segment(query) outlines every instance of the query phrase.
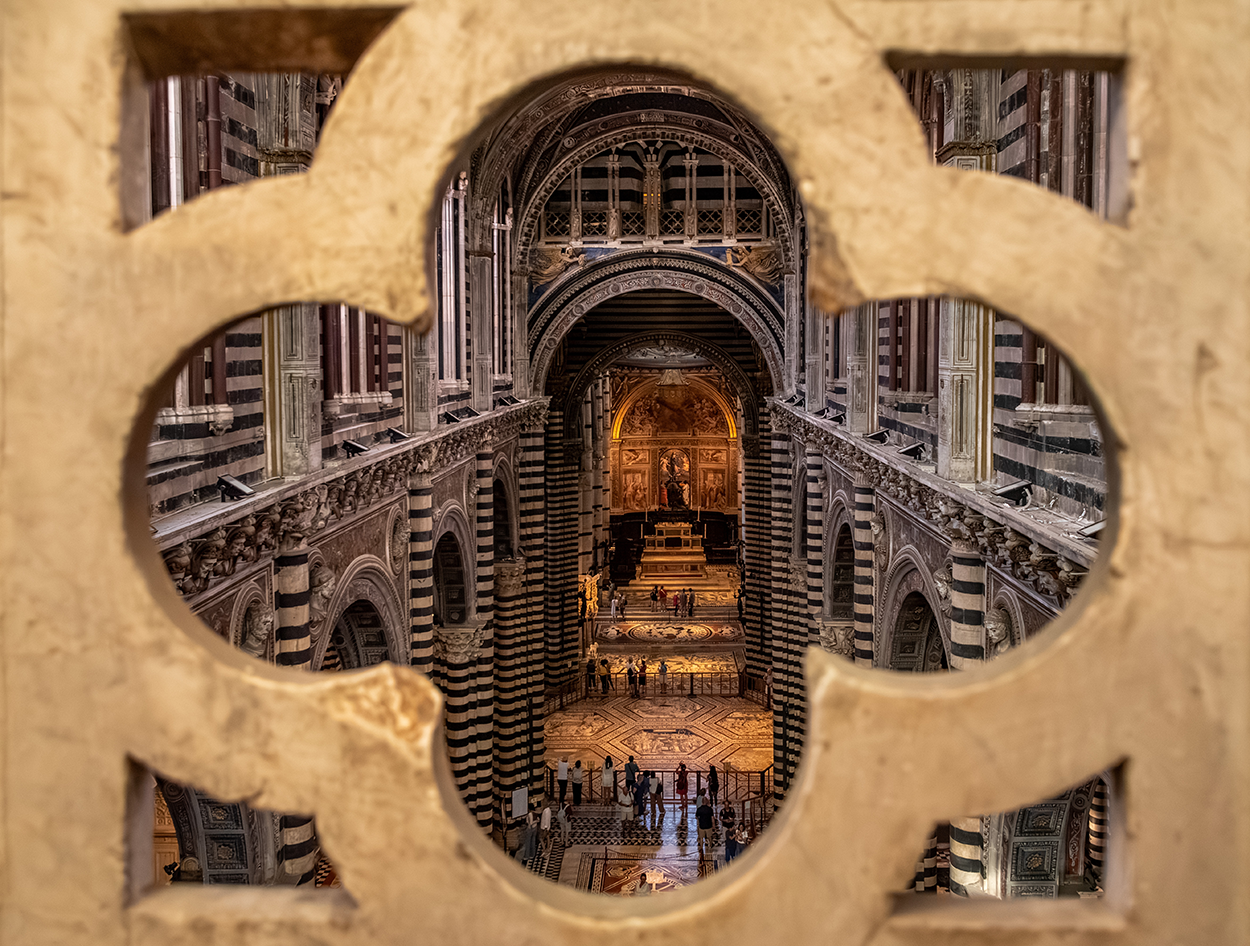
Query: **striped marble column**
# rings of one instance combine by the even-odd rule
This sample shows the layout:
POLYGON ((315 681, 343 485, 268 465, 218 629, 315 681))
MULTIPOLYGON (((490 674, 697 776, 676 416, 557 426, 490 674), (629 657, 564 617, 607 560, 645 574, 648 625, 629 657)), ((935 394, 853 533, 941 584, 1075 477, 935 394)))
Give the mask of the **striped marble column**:
MULTIPOLYGON (((275 588, 276 664, 294 669, 309 670, 311 665, 309 550, 301 538, 295 547, 282 549, 275 558, 274 584, 275 588)), ((281 815, 280 820, 281 846, 278 852, 279 869, 286 881, 301 885, 313 881, 319 849, 314 820, 305 815, 281 815)))
POLYGON ((820 619, 824 605, 824 531, 825 495, 827 484, 823 453, 818 445, 808 444, 805 455, 807 488, 806 498, 807 609, 809 617, 809 642, 819 646, 820 619))
POLYGON ((518 696, 517 712, 524 714, 521 769, 531 794, 536 797, 543 785, 544 753, 543 723, 545 683, 545 580, 547 555, 546 536, 545 433, 542 421, 521 433, 518 473, 519 493, 519 527, 521 548, 526 557, 524 580, 523 653, 522 675, 525 689, 518 696))
POLYGON ((442 681, 445 700, 445 733, 453 777, 462 798, 477 818, 477 781, 475 769, 477 743, 474 677, 482 635, 479 628, 452 628, 440 627, 435 630, 434 650, 437 677, 442 681))
POLYGON ((984 623, 986 571, 984 561, 975 546, 963 540, 956 540, 952 545, 951 626, 951 668, 956 670, 972 668, 984 660, 984 623))
POLYGON ((433 569, 433 499, 432 472, 438 451, 437 444, 418 447, 414 457, 414 467, 408 479, 409 553, 410 659, 412 667, 429 675, 433 667, 434 590, 433 569))
POLYGON ((527 702, 529 683, 526 625, 526 560, 519 556, 511 561, 496 561, 495 566, 494 682, 493 757, 496 796, 493 811, 497 813, 499 800, 508 800, 514 790, 529 785, 527 766, 528 757, 529 717, 527 702))
POLYGON ((1087 850, 1087 858, 1088 872, 1093 880, 1101 885, 1103 877, 1108 831, 1109 797, 1107 782, 1100 778, 1096 782, 1091 798, 1087 850))
POLYGON ((494 798, 494 774, 493 769, 494 747, 494 648, 493 641, 494 619, 494 452, 489 438, 482 438, 476 457, 476 576, 475 616, 483 631, 483 639, 473 662, 472 701, 475 735, 472 766, 471 808, 481 826, 489 828, 493 820, 494 798))
POLYGON ((919 893, 937 893, 937 839, 936 834, 928 839, 921 857, 917 862, 914 880, 914 892, 919 893))
POLYGON ((801 660, 808 638, 806 614, 807 570, 804 530, 806 515, 802 499, 795 496, 795 485, 806 481, 806 469, 803 451, 786 432, 774 430, 771 453, 772 500, 771 507, 772 543, 772 567, 771 610, 767 616, 772 631, 772 650, 774 721, 774 770, 782 790, 788 787, 796 770, 805 728, 805 700, 801 660))
POLYGON ((871 667, 874 662, 874 550, 871 520, 874 511, 875 491, 864 476, 857 474, 854 484, 854 525, 853 532, 854 562, 854 656, 856 665, 871 667))
POLYGON ((952 894, 967 897, 970 889, 979 889, 982 885, 984 869, 983 838, 981 831, 981 819, 977 817, 952 819, 950 826, 950 885, 952 894))
POLYGON ((772 540, 770 523, 771 505, 771 456, 764 447, 770 443, 771 433, 758 439, 744 440, 744 522, 743 527, 746 600, 743 609, 745 624, 745 654, 748 672, 762 678, 771 665, 771 625, 767 616, 771 614, 772 540))
MULTIPOLYGON (((951 670, 969 669, 980 664, 984 657, 983 618, 985 607, 985 564, 976 547, 968 541, 957 539, 952 543, 951 628, 951 670)), ((969 889, 981 888, 985 869, 980 817, 966 817, 951 820, 951 892, 967 897, 969 889)))
POLYGON ((303 885, 314 881, 316 865, 320 851, 313 818, 300 815, 281 815, 279 821, 281 837, 281 848, 278 853, 279 873, 285 876, 285 882, 303 885))
POLYGON ((301 539, 296 547, 281 550, 275 558, 274 582, 275 592, 275 635, 276 647, 275 662, 280 666, 307 670, 311 663, 309 550, 301 539))
POLYGON ((578 538, 578 466, 581 450, 581 440, 564 440, 564 419, 561 411, 551 410, 549 418, 546 445, 547 554, 546 559, 546 688, 556 688, 569 681, 577 670, 575 663, 579 650, 577 580, 578 538))

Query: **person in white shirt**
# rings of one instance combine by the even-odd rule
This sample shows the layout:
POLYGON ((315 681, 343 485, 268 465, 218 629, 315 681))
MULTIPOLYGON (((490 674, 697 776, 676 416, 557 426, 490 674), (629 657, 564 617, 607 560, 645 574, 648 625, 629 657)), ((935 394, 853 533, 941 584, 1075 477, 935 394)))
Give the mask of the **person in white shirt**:
POLYGON ((549 841, 553 814, 551 805, 549 802, 544 808, 541 815, 540 826, 540 849, 545 849, 549 841))
POLYGON ((568 770, 568 763, 567 756, 562 756, 558 763, 556 777, 559 795, 558 799, 560 804, 564 803, 566 796, 569 775, 568 770))

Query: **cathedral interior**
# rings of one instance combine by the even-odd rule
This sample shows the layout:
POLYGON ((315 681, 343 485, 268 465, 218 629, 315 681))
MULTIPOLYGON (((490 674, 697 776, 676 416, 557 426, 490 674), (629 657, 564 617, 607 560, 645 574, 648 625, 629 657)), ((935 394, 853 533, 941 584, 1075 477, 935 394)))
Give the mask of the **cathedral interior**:
MULTIPOLYGON (((882 299, 825 312, 809 294, 810 237, 799 186, 764 129, 714 88, 660 71, 613 70, 553 83, 495 116, 447 175, 429 266, 435 326, 423 334, 346 302, 294 302, 250 314, 198 343, 166 375, 146 449, 150 532, 181 601, 212 631, 256 660, 313 673, 343 673, 388 662, 416 668, 439 687, 449 774, 476 828, 535 875, 582 890, 627 897, 677 889, 725 868, 781 814, 801 773, 808 718, 803 656, 812 647, 878 673, 945 674, 968 670, 1020 647, 1069 606, 1098 555, 1109 495, 1101 424, 1080 370, 1040 333, 975 299, 941 296, 882 299), (710 793, 716 818, 705 845, 697 797, 710 793)), ((1010 175, 1106 218, 1117 215, 1116 76, 1095 70, 950 68, 895 71, 932 163, 976 174, 1010 175)), ((172 214, 207 191, 309 170, 350 74, 270 73, 180 75, 148 84, 146 176, 150 216, 172 214)), ((970 898, 1099 898, 1118 775, 1110 768, 1018 811, 950 813, 917 852, 912 892, 970 898)), ((264 810, 155 774, 152 882, 333 887, 341 882, 312 815, 264 810)))

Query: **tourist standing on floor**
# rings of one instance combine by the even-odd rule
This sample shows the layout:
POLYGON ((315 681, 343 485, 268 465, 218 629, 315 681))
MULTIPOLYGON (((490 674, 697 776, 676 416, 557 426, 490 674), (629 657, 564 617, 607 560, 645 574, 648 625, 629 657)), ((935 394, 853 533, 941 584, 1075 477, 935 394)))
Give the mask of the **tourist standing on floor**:
POLYGON ((544 851, 548 845, 552 825, 553 815, 552 807, 550 801, 543 809, 540 820, 539 849, 544 851))
POLYGON ((647 662, 645 657, 640 659, 638 671, 638 684, 640 692, 642 696, 646 696, 647 674, 647 662))
POLYGON ((557 822, 560 829, 562 840, 562 846, 567 849, 570 843, 571 832, 572 810, 571 806, 566 802, 561 804, 557 812, 557 822))
POLYGON ((673 613, 674 619, 680 618, 680 611, 682 595, 680 591, 674 592, 673 601, 673 613))
POLYGON ((687 588, 687 616, 691 618, 695 617, 695 608, 696 596, 692 588, 687 588))
POLYGON ((602 695, 607 696, 609 692, 610 678, 610 670, 607 658, 601 658, 598 670, 599 679, 602 695))
POLYGON ((662 657, 659 667, 659 674, 661 690, 662 693, 667 692, 667 683, 668 669, 666 661, 662 657))
POLYGON ((658 586, 653 586, 650 595, 651 611, 656 612, 658 607, 659 597, 659 593, 658 586))
POLYGON ((537 851, 538 831, 538 823, 534 812, 531 808, 527 813, 522 831, 522 838, 517 853, 517 858, 521 861, 522 865, 528 867, 529 862, 533 859, 537 851))
POLYGON ((663 792, 662 781, 660 777, 656 772, 652 771, 649 776, 648 785, 650 791, 651 803, 651 813, 654 819, 658 808, 661 820, 665 812, 663 801, 663 792))
POLYGON ((698 806, 695 813, 697 822, 698 850, 701 857, 705 852, 705 843, 709 854, 713 847, 713 832, 715 821, 715 813, 704 797, 703 803, 698 806))
POLYGON ((668 593, 664 586, 660 586, 658 591, 659 603, 659 610, 663 612, 667 611, 667 605, 668 593))
POLYGON ((632 791, 637 783, 640 768, 635 761, 634 756, 630 755, 624 768, 626 785, 632 791))
POLYGON ((601 788, 605 804, 611 804, 615 794, 615 772, 611 756, 607 755, 601 773, 601 788))
POLYGON ((620 600, 620 618, 622 622, 626 621, 626 615, 628 600, 626 593, 622 591, 619 596, 620 600))
POLYGON ((649 796, 648 781, 645 775, 639 779, 633 793, 633 802, 635 818, 645 818, 647 802, 649 796))
POLYGON ((611 621, 615 623, 617 621, 618 611, 618 600, 616 596, 612 596, 610 599, 610 611, 611 621))
POLYGON ((630 696, 635 698, 638 696, 637 679, 637 673, 632 657, 630 657, 627 663, 626 674, 627 678, 628 690, 630 696))
POLYGON ((711 803, 714 807, 717 803, 719 787, 719 777, 715 765, 709 765, 709 771, 707 779, 707 786, 711 803))
POLYGON ((736 812, 732 804, 727 801, 720 814, 720 819, 722 827, 727 837, 734 831, 736 824, 736 812))
POLYGON ((595 688, 595 674, 596 666, 594 656, 588 658, 586 669, 586 692, 587 696, 591 695, 595 688))
POLYGON ((565 800, 568 782, 568 765, 567 756, 562 756, 559 761, 557 767, 557 774, 556 778, 558 791, 558 801, 562 804, 565 800))
POLYGON ((617 803, 618 819, 621 823, 622 829, 632 820, 633 812, 633 794, 625 785, 621 785, 617 791, 617 803))
POLYGON ((688 800, 688 773, 684 763, 679 763, 675 776, 675 792, 678 797, 683 819, 684 820, 686 807, 688 800))
POLYGON ((573 805, 580 805, 581 801, 584 772, 580 759, 575 761, 571 776, 573 796, 573 805))
POLYGON ((739 843, 736 828, 728 828, 725 834, 725 855, 724 860, 725 864, 730 863, 739 853, 739 843))

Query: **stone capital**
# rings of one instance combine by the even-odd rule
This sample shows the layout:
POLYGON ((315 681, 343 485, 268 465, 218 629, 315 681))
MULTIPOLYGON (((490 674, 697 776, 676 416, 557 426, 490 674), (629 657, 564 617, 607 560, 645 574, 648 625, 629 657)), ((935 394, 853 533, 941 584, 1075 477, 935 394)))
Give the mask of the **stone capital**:
POLYGON ((448 664, 467 663, 476 659, 479 650, 489 637, 485 625, 477 627, 435 627, 434 650, 435 656, 448 664))

